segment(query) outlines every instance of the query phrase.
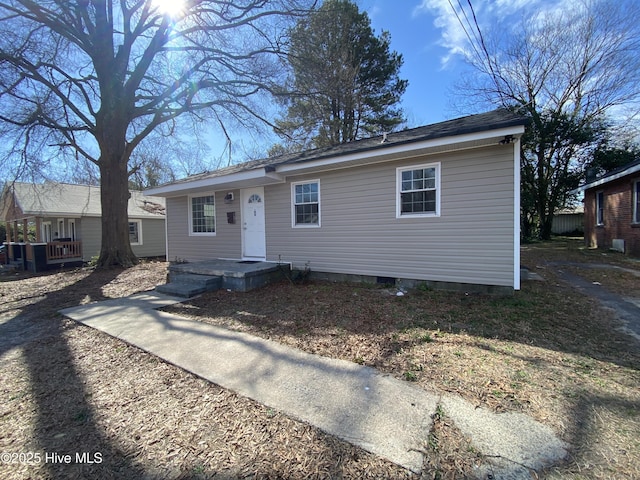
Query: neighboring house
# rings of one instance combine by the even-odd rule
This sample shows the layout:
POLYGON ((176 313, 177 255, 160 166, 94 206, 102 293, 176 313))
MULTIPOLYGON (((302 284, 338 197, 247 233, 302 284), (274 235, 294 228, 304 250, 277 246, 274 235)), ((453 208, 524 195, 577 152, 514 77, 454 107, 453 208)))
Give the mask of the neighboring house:
MULTIPOLYGON (((6 184, 0 198, 0 219, 7 223, 7 240, 11 259, 22 261, 25 268, 38 271, 52 265, 86 262, 100 253, 102 228, 101 219, 100 187, 54 183, 35 184, 14 182, 6 184)), ((165 214, 165 198, 145 196, 142 192, 132 191, 128 206, 129 227, 131 244, 134 253, 140 257, 166 256, 165 214)))
POLYGON ((582 205, 563 209, 555 214, 552 221, 552 233, 558 235, 574 234, 578 233, 582 235, 584 232, 584 209, 582 205))
POLYGON ((578 188, 575 192, 584 191, 585 230, 585 243, 590 247, 612 248, 636 256, 640 256, 640 159, 611 172, 578 188))
POLYGON ((510 291, 520 288, 519 205, 520 178, 519 140, 527 120, 503 110, 498 110, 328 148, 258 160, 194 176, 146 191, 148 194, 167 197, 167 260, 196 262, 216 258, 290 263, 295 270, 309 267, 313 275, 329 278, 351 278, 374 282, 394 280, 408 285, 423 282, 429 285, 462 288, 479 285, 510 291))

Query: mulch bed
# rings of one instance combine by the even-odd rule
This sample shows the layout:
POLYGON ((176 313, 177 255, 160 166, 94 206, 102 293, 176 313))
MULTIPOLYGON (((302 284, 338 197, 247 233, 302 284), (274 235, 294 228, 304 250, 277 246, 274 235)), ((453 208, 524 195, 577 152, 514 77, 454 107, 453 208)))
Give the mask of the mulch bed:
MULTIPOLYGON (((198 378, 122 342, 65 319, 56 313, 61 308, 146 290, 165 282, 167 264, 153 261, 125 270, 55 272, 44 276, 0 275, 0 452, 101 453, 99 464, 0 464, 2 478, 390 478, 463 478, 473 474, 474 466, 483 458, 440 410, 426 446, 425 469, 421 477, 296 420, 198 378)), ((567 257, 602 261, 601 254, 555 244, 524 247, 523 263, 544 275, 546 282, 528 282, 512 298, 417 290, 399 298, 393 290, 363 285, 319 283, 296 285, 285 282, 244 294, 224 291, 210 293, 166 310, 206 322, 268 338, 311 352, 366 364, 426 388, 458 393, 474 403, 500 411, 521 411, 554 428, 562 438, 574 446, 570 460, 545 472, 546 478, 640 478, 640 355, 637 343, 615 331, 613 315, 560 282, 545 262, 567 257)), ((627 277, 612 279, 608 270, 607 279, 622 289, 627 277)), ((616 256, 615 264, 630 265, 616 256)))

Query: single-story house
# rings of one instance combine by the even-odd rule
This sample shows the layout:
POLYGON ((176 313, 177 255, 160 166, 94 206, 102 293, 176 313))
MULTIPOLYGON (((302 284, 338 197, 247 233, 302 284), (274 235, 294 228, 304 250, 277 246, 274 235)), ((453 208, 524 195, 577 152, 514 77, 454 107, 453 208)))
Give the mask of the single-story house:
POLYGON ((381 280, 470 289, 474 285, 483 289, 512 291, 520 288, 520 139, 528 120, 504 110, 497 110, 336 146, 257 160, 193 176, 145 191, 150 195, 166 197, 168 260, 195 262, 214 259, 258 260, 290 264, 293 269, 309 269, 316 277, 357 279, 376 282, 381 280))
MULTIPOLYGON (((6 222, 8 251, 11 260, 22 262, 22 267, 38 272, 53 265, 87 262, 100 253, 102 233, 100 187, 59 183, 45 183, 41 184, 14 182, 5 184, 0 201, 0 219, 6 222)), ((149 197, 138 191, 131 191, 128 208, 130 240, 133 251, 139 257, 166 256, 165 213, 165 199, 160 197, 149 197)))
POLYGON ((635 256, 640 256, 640 160, 628 164, 588 183, 578 188, 575 192, 584 192, 585 230, 585 241, 588 246, 614 249, 635 256))

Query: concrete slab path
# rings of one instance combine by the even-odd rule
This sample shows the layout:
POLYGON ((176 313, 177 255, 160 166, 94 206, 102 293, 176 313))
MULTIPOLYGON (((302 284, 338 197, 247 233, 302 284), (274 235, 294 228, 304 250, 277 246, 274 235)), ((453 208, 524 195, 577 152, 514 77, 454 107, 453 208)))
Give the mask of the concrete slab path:
POLYGON ((560 461, 567 455, 568 445, 558 439, 551 429, 522 414, 497 414, 475 406, 457 396, 430 391, 354 363, 314 355, 254 336, 179 317, 156 309, 183 300, 151 292, 122 299, 106 301, 62 310, 63 315, 125 341, 201 377, 310 424, 417 473, 421 472, 434 413, 439 405, 477 448, 491 461, 478 469, 478 479, 491 473, 494 478, 508 479, 531 478, 530 469, 537 470, 560 461))

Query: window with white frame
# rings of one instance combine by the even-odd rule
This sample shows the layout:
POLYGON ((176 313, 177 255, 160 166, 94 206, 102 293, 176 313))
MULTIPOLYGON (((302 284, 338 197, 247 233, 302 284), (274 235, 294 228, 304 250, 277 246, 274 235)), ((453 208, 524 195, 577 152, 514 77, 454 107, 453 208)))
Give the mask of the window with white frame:
POLYGON ((596 193, 596 225, 604 225, 604 191, 600 191, 596 193))
POLYGON ((190 197, 189 209, 190 211, 189 217, 190 221, 190 235, 215 235, 216 229, 215 202, 214 195, 207 195, 205 196, 190 197))
POLYGON ((634 198, 633 202, 634 208, 633 219, 633 223, 637 223, 640 224, 640 180, 634 182, 634 198))
POLYGON ((318 179, 312 181, 300 182, 292 184, 292 223, 294 227, 320 227, 320 183, 318 179))
POLYGON ((53 240, 52 231, 52 224, 49 220, 48 222, 43 222, 42 225, 42 237, 43 241, 47 242, 51 242, 53 240))
POLYGON ((142 235, 141 220, 131 220, 128 222, 129 232, 129 239, 131 245, 142 245, 142 235))
POLYGON ((75 219, 69 219, 68 222, 68 229, 69 231, 68 236, 71 240, 72 241, 77 241, 76 224, 75 219))
POLYGON ((427 216, 440 216, 440 164, 437 163, 406 167, 401 167, 397 169, 397 197, 396 201, 397 205, 397 217, 427 216))

